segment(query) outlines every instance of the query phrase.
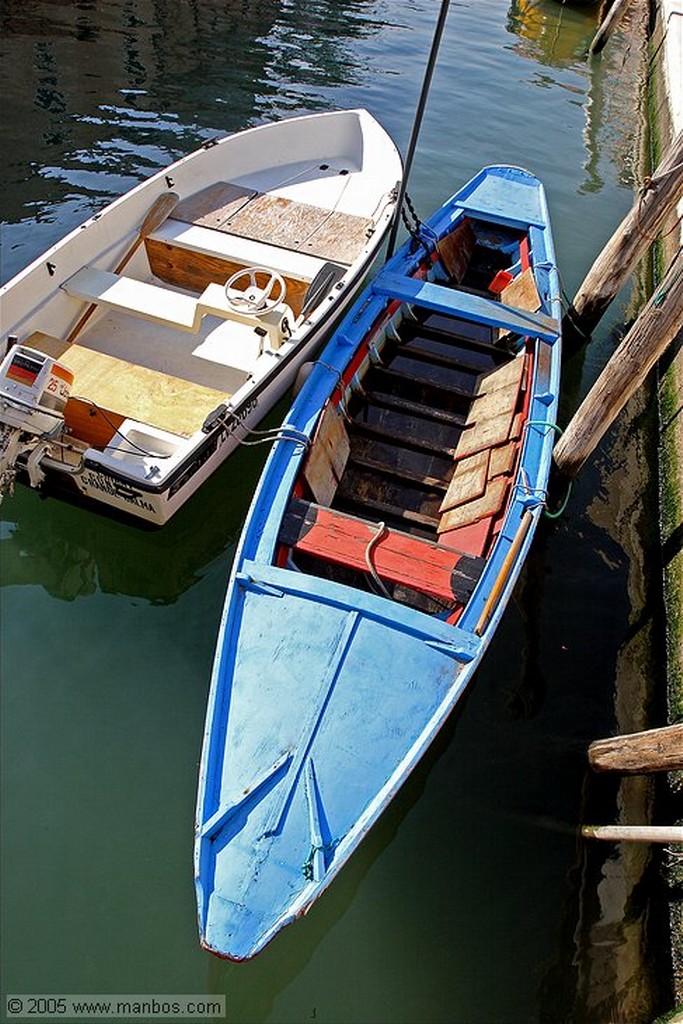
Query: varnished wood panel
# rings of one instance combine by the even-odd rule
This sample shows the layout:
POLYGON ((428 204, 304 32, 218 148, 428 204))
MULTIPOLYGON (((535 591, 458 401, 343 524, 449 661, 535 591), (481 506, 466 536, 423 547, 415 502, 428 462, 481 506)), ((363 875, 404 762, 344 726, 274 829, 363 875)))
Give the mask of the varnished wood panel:
POLYGON ((259 195, 227 221, 220 225, 220 230, 251 239, 280 246, 339 263, 352 263, 366 244, 372 220, 292 201, 277 196, 259 195))
POLYGON ((70 344, 64 339, 60 339, 42 332, 38 331, 33 333, 25 339, 22 340, 21 344, 39 351, 59 360, 70 344))
POLYGON ((487 449, 470 457, 462 459, 457 463, 446 494, 440 508, 442 513, 447 511, 456 506, 473 500, 482 496, 486 488, 489 470, 489 450, 487 449))
MULTIPOLYGON (((199 293, 210 283, 224 284, 235 272, 245 269, 244 263, 234 262, 224 258, 191 250, 153 239, 147 239, 146 246, 149 263, 153 274, 164 282, 199 293)), ((289 305, 295 316, 299 316, 308 286, 308 282, 282 275, 286 285, 285 302, 289 305)))
POLYGON ((461 434, 454 456, 458 459, 468 456, 487 448, 504 443, 509 438, 514 415, 512 410, 503 410, 497 415, 488 419, 479 421, 461 434))
POLYGON ((304 467, 304 476, 317 502, 322 505, 331 504, 348 459, 350 451, 350 442, 341 417, 335 407, 330 405, 326 409, 319 426, 315 438, 304 467))
POLYGON ((350 264, 355 261, 367 243, 372 224, 372 220, 339 212, 332 212, 324 220, 311 238, 298 248, 303 252, 327 260, 338 263, 350 264))
POLYGON ((367 242, 374 223, 370 219, 311 205, 264 193, 259 193, 228 182, 219 182, 181 202, 173 213, 173 219, 219 230, 225 233, 283 247, 339 263, 349 264, 355 261, 367 242))
POLYGON ((318 207, 292 201, 281 197, 262 194, 255 198, 221 226, 221 230, 240 236, 292 249, 299 249, 311 233, 321 226, 328 212, 318 207))
POLYGON ((226 393, 189 382, 74 344, 62 355, 61 360, 74 374, 73 396, 89 400, 102 410, 111 410, 119 419, 130 418, 184 436, 189 436, 201 427, 207 415, 230 396, 226 393))
POLYGON ((492 477, 511 473, 515 464, 517 452, 517 445, 513 442, 508 444, 491 449, 489 475, 492 477))
POLYGON ((437 249, 440 258, 445 268, 454 282, 458 284, 462 282, 474 251, 476 240, 470 223, 466 220, 462 223, 452 232, 439 241, 437 249))
POLYGON ((524 356, 516 358, 490 371, 482 377, 477 389, 477 396, 488 394, 507 386, 521 383, 525 362, 524 356))
POLYGON ((498 416, 504 413, 511 412, 515 409, 519 392, 519 382, 514 382, 496 390, 476 396, 467 419, 467 423, 478 423, 498 416))
POLYGON ((257 192, 229 182, 217 182, 180 202, 172 215, 172 219, 212 228, 216 228, 232 216, 255 196, 257 192))
POLYGON ((511 283, 502 290, 501 300, 504 304, 531 312, 537 312, 541 307, 541 300, 535 284, 533 269, 529 267, 513 279, 511 283))
POLYGON ((125 417, 108 409, 104 409, 78 397, 70 397, 65 407, 65 423, 72 438, 85 442, 89 447, 103 448, 112 442, 125 417))

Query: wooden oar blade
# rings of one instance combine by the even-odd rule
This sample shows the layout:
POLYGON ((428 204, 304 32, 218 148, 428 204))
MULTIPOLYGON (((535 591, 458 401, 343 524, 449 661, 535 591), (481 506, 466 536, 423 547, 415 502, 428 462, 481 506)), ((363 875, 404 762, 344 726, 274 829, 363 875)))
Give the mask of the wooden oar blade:
POLYGON ((148 212, 139 230, 139 234, 143 238, 160 226, 174 210, 178 204, 180 198, 178 194, 174 192, 168 192, 159 196, 148 212))
MULTIPOLYGON (((160 226, 174 210, 180 200, 178 194, 173 192, 167 192, 157 198, 146 215, 141 225, 136 239, 114 270, 116 274, 121 273, 146 237, 160 226)), ((90 305, 67 337, 67 344, 71 344, 81 332, 97 307, 95 303, 90 305)))

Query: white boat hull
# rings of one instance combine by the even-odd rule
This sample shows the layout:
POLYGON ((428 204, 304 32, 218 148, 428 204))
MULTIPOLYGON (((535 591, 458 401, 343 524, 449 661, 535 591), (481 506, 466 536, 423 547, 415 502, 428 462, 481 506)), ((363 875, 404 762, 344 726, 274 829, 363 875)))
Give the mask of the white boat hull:
MULTIPOLYGON (((106 506, 112 511, 143 520, 150 525, 163 526, 211 476, 256 428, 264 417, 286 394, 293 385, 300 367, 314 356, 328 330, 327 324, 301 347, 291 365, 279 372, 261 395, 250 399, 246 404, 246 410, 232 426, 216 430, 188 454, 187 464, 180 467, 181 485, 176 478, 170 481, 161 489, 147 486, 114 472, 97 461, 85 466, 83 471, 73 476, 47 468, 44 488, 60 492, 67 486, 71 495, 106 506)), ((354 288, 350 285, 348 301, 339 307, 338 311, 341 315, 354 296, 354 288)))
POLYGON ((11 489, 14 479, 92 501, 159 526, 165 524, 290 388, 303 361, 309 360, 339 314, 349 305, 392 220, 401 174, 400 156, 383 129, 363 110, 305 116, 263 126, 211 143, 142 183, 60 241, 0 290, 3 318, 0 383, 0 451, 0 491, 11 489), (21 370, 23 360, 52 360, 71 387, 62 421, 36 392, 34 371, 21 370), (42 428, 20 429, 21 412, 40 407, 42 428), (145 234, 145 225, 164 204, 171 210, 145 234), (280 275, 283 293, 273 281, 280 275))

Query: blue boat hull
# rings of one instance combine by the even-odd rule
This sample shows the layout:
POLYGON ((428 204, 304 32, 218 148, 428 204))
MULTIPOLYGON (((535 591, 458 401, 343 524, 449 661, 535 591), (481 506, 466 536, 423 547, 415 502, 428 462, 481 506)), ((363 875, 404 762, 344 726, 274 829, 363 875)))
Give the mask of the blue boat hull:
POLYGON ((389 261, 344 321, 310 375, 274 445, 246 522, 231 574, 214 664, 198 790, 195 871, 201 944, 221 957, 246 960, 262 949, 287 924, 308 910, 359 844, 411 772, 459 700, 494 634, 528 552, 539 515, 543 512, 559 386, 559 287, 542 185, 531 175, 515 168, 484 168, 389 261), (506 292, 467 288, 456 281, 464 249, 469 260, 473 241, 447 259, 448 239, 475 236, 486 265, 488 254, 502 252, 511 269, 503 271, 503 282, 527 282, 532 275, 539 309, 506 301, 506 292), (429 353, 415 345, 413 323, 426 324, 425 335, 456 322, 462 334, 488 331, 492 340, 461 358, 458 368, 444 341, 433 342, 429 353), (439 466, 454 464, 469 488, 472 462, 488 465, 483 492, 466 501, 439 466), (410 417, 404 421, 409 434, 395 467, 376 467, 397 433, 389 414, 410 417), (434 387, 440 401, 421 436, 411 436, 434 387), (419 349, 426 369, 402 374, 396 369, 419 349), (394 474, 380 492, 368 490, 384 472, 394 474), (466 368, 487 358, 491 367, 466 368), (368 414, 371 382, 376 401, 368 414))

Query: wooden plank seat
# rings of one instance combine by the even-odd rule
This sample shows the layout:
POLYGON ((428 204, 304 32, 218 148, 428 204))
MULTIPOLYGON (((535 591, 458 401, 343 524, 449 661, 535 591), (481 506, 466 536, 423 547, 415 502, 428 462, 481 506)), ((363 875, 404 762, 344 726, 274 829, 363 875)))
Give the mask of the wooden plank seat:
POLYGON ((268 333, 273 347, 278 349, 283 339, 281 325, 282 317, 289 315, 291 323, 291 311, 283 304, 272 311, 256 317, 249 317, 233 310, 228 304, 224 287, 217 283, 208 284, 199 297, 184 294, 150 283, 91 267, 84 267, 62 284, 62 288, 71 296, 115 310, 138 316, 188 333, 197 333, 203 316, 211 315, 255 326, 263 326, 268 333))
POLYGON ((483 568, 484 560, 396 530, 386 529, 376 543, 372 543, 378 532, 376 523, 295 498, 291 501, 280 532, 280 541, 297 551, 363 572, 369 572, 367 560, 369 545, 372 563, 378 575, 387 582, 396 583, 450 604, 457 602, 464 603, 470 595, 483 568))
POLYGON ((559 338, 559 325, 552 317, 515 308, 489 298, 426 281, 395 274, 382 274, 371 287, 375 293, 438 312, 448 312, 457 316, 471 318, 474 322, 501 328, 530 337, 538 337, 545 341, 553 343, 559 338))
POLYGON ((229 182, 218 182, 179 203, 172 216, 175 220, 210 227, 220 232, 255 240, 329 260, 349 264, 355 261, 364 247, 374 227, 372 219, 299 202, 275 194, 257 192, 229 182))
POLYGON ((190 332, 197 330, 201 319, 196 298, 104 270, 88 267, 84 267, 60 286, 71 296, 117 310, 135 314, 171 327, 190 332))
MULTIPOLYGON (((81 420, 88 409, 87 418, 111 420, 118 428, 125 417, 182 436, 189 436, 199 430, 208 414, 230 398, 229 393, 200 385, 108 355, 75 343, 68 345, 63 341, 37 331, 26 340, 26 344, 55 357, 74 373, 73 396, 68 400, 65 415, 68 423, 72 414, 81 420)), ((98 428, 103 436, 107 433, 101 423, 98 428)), ((92 432, 95 422, 87 425, 92 432)))

